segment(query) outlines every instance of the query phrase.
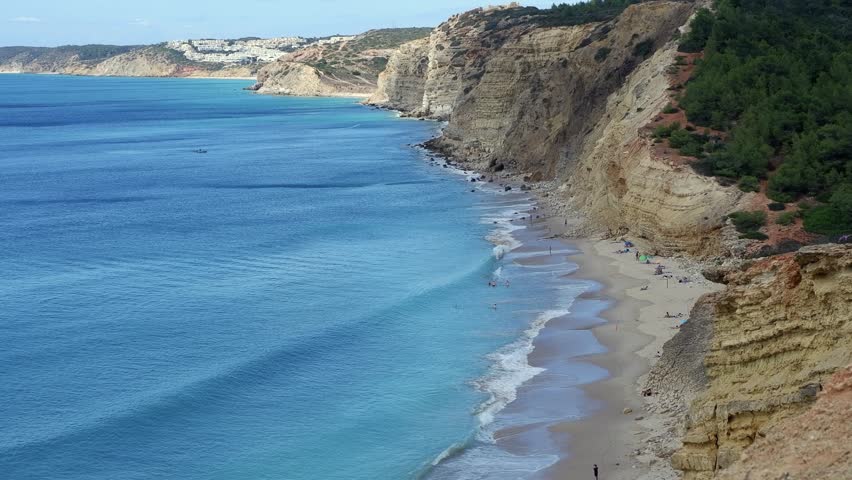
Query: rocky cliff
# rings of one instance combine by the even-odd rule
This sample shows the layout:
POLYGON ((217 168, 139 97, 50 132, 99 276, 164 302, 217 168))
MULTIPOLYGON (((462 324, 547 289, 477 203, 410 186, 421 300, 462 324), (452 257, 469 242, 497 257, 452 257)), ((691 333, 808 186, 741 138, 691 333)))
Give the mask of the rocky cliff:
POLYGON ((535 180, 554 179, 560 186, 557 192, 560 201, 587 215, 596 225, 615 231, 627 231, 649 240, 660 252, 712 253, 719 244, 719 232, 724 223, 724 215, 733 209, 742 194, 656 153, 644 128, 650 124, 671 98, 669 70, 674 61, 675 37, 695 9, 694 2, 654 1, 632 5, 610 21, 558 27, 520 7, 478 10, 458 15, 436 28, 428 39, 407 44, 392 56, 370 102, 412 115, 448 121, 442 135, 429 146, 480 169, 518 173, 535 180))
POLYGON ((771 432, 775 426, 806 411, 831 375, 852 362, 852 244, 805 247, 797 253, 768 258, 726 276, 727 289, 716 298, 712 330, 704 363, 708 380, 706 389, 694 397, 690 405, 683 448, 673 455, 671 464, 683 471, 685 480, 709 479, 735 463, 745 448, 771 432))
POLYGON ((391 54, 403 43, 427 36, 431 30, 427 28, 377 29, 339 42, 318 44, 307 47, 286 55, 266 66, 259 71, 254 89, 263 94, 273 94, 307 96, 368 96, 376 90, 378 76, 385 67, 391 54))
POLYGON ((772 480, 788 478, 805 479, 852 479, 852 447, 848 440, 852 438, 852 366, 848 366, 834 375, 824 387, 815 404, 801 416, 785 419, 742 453, 740 460, 731 467, 721 472, 718 478, 722 480, 772 480))
POLYGON ((145 46, 129 46, 86 45, 51 48, 7 47, 0 48, 0 72, 41 73, 56 73, 74 75, 149 77, 253 77, 257 67, 233 64, 218 64, 190 61, 177 52, 161 45, 145 46))

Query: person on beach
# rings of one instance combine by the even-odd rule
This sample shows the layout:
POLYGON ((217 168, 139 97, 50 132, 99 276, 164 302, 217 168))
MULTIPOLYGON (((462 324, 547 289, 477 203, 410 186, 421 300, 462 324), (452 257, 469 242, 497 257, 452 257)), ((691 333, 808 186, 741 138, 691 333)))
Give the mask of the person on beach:
POLYGON ((508 288, 510 287, 510 281, 507 279, 505 282, 505 287, 508 288))
POLYGON ((593 465, 593 469, 595 480, 598 480, 598 466, 599 465, 595 464, 593 465))
POLYGON ((635 252, 635 258, 638 262, 640 254, 639 253, 638 248, 635 252))

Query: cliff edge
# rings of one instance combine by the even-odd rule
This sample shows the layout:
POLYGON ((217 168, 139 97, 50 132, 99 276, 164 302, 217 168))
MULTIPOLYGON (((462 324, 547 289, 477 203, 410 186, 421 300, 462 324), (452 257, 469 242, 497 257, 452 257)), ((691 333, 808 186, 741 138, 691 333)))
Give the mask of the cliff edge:
POLYGON ((294 95, 299 96, 354 96, 367 97, 376 90, 378 76, 388 63, 388 57, 403 43, 427 36, 432 29, 426 28, 401 28, 374 30, 338 42, 328 43, 318 43, 283 56, 276 61, 260 69, 254 89, 262 94, 294 95))
MULTIPOLYGON (((829 244, 802 248, 799 252, 764 259, 726 276, 727 289, 716 297, 709 343, 693 350, 706 350, 704 363, 707 387, 691 398, 682 448, 672 456, 672 465, 684 472, 684 480, 709 480, 735 463, 746 448, 757 440, 767 436, 778 425, 807 411, 832 374, 852 363, 852 245, 829 244)), ((678 343, 673 340, 664 348, 671 351, 678 343)))
POLYGON ((475 168, 521 175, 532 181, 555 180, 558 187, 552 193, 558 202, 586 215, 588 222, 599 229, 632 234, 648 240, 660 253, 683 252, 709 254, 721 251, 720 231, 725 224, 724 215, 734 209, 742 194, 669 159, 652 148, 652 140, 645 130, 669 101, 671 80, 667 69, 675 62, 675 38, 694 12, 695 3, 679 1, 651 1, 632 5, 609 21, 560 26, 547 21, 547 17, 522 7, 481 9, 454 16, 434 30, 429 38, 403 45, 391 58, 369 103, 400 110, 403 114, 447 121, 444 131, 428 146, 475 168))

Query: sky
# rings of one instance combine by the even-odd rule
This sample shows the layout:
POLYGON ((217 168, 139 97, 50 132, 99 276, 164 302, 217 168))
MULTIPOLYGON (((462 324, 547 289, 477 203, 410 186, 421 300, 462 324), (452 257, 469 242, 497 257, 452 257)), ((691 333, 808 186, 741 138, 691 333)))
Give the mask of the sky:
MULTIPOLYGON (((435 26, 453 14, 488 4, 486 0, 184 0, 37 0, 25 2, 8 2, 0 11, 0 46, 49 46, 96 43, 128 45, 157 43, 169 40, 195 38, 221 38, 293 36, 320 36, 358 33, 374 28, 422 26, 435 26)), ((527 0, 521 4, 548 8, 554 1, 527 0)))

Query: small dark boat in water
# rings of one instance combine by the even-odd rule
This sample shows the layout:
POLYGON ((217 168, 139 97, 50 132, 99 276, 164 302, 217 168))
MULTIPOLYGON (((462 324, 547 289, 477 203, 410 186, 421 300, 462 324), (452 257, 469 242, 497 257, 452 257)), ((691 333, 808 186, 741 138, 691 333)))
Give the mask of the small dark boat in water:
POLYGON ((192 152, 202 154, 209 152, 207 150, 203 149, 197 149, 192 152))

